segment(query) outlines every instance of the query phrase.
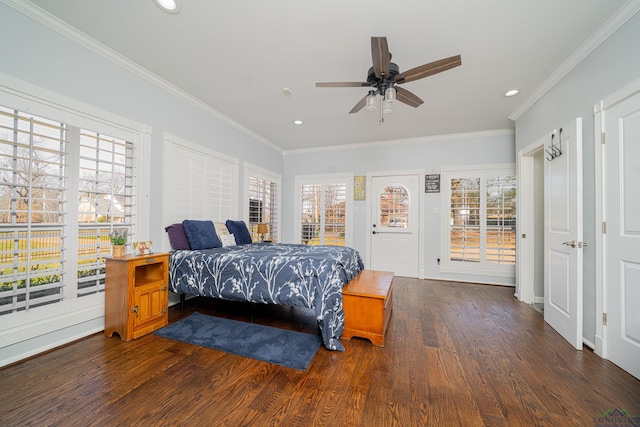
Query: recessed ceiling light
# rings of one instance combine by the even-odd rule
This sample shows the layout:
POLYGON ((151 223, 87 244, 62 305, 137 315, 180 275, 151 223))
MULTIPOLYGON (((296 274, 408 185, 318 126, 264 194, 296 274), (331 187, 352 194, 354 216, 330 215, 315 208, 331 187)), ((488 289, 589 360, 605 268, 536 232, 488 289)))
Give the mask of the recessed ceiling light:
POLYGON ((519 94, 520 91, 517 89, 513 89, 508 91, 502 95, 506 97, 511 97, 516 95, 519 94))
POLYGON ((293 123, 295 125, 302 125, 303 123, 303 121, 301 120, 294 120, 293 123))
POLYGON ((159 6, 163 11, 170 13, 178 13, 180 10, 180 5, 179 0, 154 0, 154 1, 158 7, 159 6))

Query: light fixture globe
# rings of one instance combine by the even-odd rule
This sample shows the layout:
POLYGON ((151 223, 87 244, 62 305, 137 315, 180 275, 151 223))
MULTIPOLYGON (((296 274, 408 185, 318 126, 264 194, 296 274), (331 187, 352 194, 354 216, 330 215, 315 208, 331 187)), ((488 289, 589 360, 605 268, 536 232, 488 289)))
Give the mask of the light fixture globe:
POLYGON ((388 87, 385 91, 384 98, 387 103, 393 103, 396 99, 396 89, 392 86, 388 87))
POLYGON ((376 108, 376 92, 372 90, 370 90, 366 98, 366 109, 369 110, 375 110, 376 108))

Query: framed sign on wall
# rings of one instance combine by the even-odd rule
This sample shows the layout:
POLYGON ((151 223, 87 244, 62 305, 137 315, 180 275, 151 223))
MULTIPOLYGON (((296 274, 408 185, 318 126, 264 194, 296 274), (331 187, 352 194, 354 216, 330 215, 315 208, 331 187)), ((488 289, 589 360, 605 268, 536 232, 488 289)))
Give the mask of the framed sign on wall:
POLYGON ((440 191, 440 174, 429 174, 425 175, 425 193, 439 193, 440 191))

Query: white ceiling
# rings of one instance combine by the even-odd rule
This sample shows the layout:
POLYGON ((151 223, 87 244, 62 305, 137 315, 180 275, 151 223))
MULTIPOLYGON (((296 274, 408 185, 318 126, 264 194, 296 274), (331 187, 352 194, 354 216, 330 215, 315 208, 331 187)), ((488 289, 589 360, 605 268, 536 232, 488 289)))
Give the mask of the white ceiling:
POLYGON ((30 0, 33 3, 235 121, 243 127, 284 150, 299 149, 511 128, 515 125, 507 117, 534 98, 538 88, 624 4, 625 0, 407 0, 394 2, 374 0, 276 0, 235 0, 231 1, 183 0, 179 14, 163 13, 152 0, 30 0), (370 36, 386 36, 394 61, 402 71, 460 53, 463 65, 449 71, 402 85, 425 101, 418 109, 397 103, 382 125, 378 124, 379 110, 348 114, 352 107, 367 93, 368 88, 315 88, 315 82, 340 81, 365 81, 371 62, 370 36), (510 99, 501 95, 510 88, 520 88, 521 94, 510 99), (305 122, 300 127, 292 124, 297 118, 305 122), (283 94, 283 88, 291 88, 291 95, 283 94))

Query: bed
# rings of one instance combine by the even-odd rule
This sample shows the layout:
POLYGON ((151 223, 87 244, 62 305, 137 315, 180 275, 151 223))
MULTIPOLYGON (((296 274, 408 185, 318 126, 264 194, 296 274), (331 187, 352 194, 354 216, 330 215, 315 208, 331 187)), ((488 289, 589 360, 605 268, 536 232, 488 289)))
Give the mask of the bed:
POLYGON ((258 303, 305 307, 314 310, 324 344, 327 349, 345 351, 339 340, 344 327, 344 315, 342 299, 342 289, 364 266, 358 251, 348 247, 269 243, 249 243, 217 248, 173 251, 170 257, 169 270, 170 290, 176 293, 258 303))

